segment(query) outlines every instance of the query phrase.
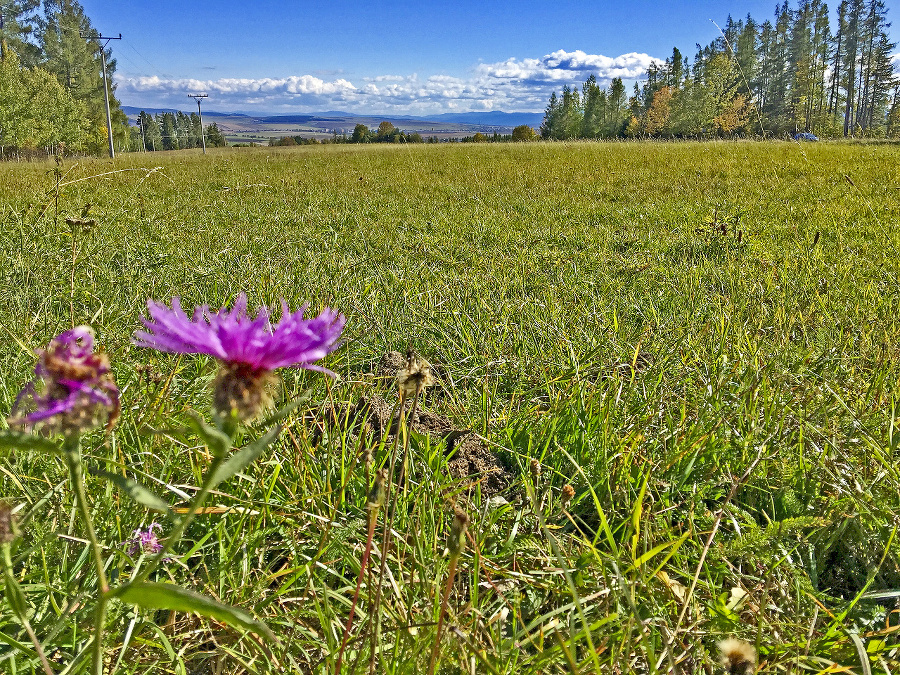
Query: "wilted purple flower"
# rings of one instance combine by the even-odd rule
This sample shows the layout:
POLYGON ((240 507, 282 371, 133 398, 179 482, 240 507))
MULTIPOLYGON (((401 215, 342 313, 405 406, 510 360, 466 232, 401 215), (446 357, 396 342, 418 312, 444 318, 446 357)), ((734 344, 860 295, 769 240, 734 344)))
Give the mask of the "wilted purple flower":
POLYGON ((163 546, 160 542, 156 532, 162 532, 162 527, 158 523, 154 521, 144 530, 139 528, 134 531, 132 537, 124 542, 129 545, 128 552, 129 556, 133 557, 139 554, 155 554, 162 550, 163 546))
POLYGON ((39 359, 35 369, 36 378, 21 391, 14 404, 10 424, 31 428, 41 424, 46 430, 66 433, 76 433, 98 426, 105 417, 109 427, 114 423, 119 414, 119 392, 110 370, 109 359, 105 353, 94 353, 94 332, 89 326, 79 326, 52 339, 46 349, 36 351, 39 359))
POLYGON ((230 311, 225 308, 213 313, 206 305, 196 307, 191 318, 184 312, 177 297, 173 298, 171 308, 152 300, 147 303, 149 318, 141 318, 146 330, 137 330, 134 337, 135 344, 166 352, 207 354, 221 360, 222 368, 214 386, 214 408, 222 414, 236 413, 240 419, 255 417, 268 401, 266 390, 274 378, 272 371, 278 368, 293 366, 320 371, 333 375, 330 371, 313 363, 339 347, 339 339, 345 323, 345 316, 327 307, 314 319, 304 319, 305 305, 292 314, 286 302, 282 300, 282 315, 275 327, 271 324, 267 307, 260 307, 255 318, 248 317, 246 294, 240 293, 230 311))

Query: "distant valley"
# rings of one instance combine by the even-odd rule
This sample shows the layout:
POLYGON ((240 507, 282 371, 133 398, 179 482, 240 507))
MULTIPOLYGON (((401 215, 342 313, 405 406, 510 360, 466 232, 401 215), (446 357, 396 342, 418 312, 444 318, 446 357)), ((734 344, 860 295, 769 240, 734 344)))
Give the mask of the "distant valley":
MULTIPOLYGON (((301 136, 318 139, 329 137, 336 133, 350 135, 357 124, 363 124, 374 130, 383 121, 388 121, 398 128, 408 133, 418 133, 425 137, 435 136, 443 139, 470 136, 477 132, 488 134, 498 133, 507 134, 516 126, 525 124, 536 129, 541 125, 543 113, 492 111, 488 112, 446 113, 429 116, 387 115, 361 115, 339 111, 287 115, 227 113, 203 110, 204 124, 215 122, 229 142, 267 143, 269 138, 279 138, 285 136, 301 136)), ((149 114, 175 111, 174 109, 144 108, 121 106, 133 125, 142 110, 149 114)), ((189 109, 182 111, 188 114, 193 111, 189 109)))

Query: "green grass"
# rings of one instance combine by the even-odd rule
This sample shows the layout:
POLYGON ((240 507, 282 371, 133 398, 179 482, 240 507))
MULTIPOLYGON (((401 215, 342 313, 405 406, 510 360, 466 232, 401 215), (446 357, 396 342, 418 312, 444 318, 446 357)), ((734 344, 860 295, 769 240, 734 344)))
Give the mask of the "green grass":
MULTIPOLYGON (((376 672, 423 673, 431 651, 448 562, 444 549, 452 518, 451 498, 469 512, 472 540, 460 559, 443 632, 441 672, 587 673, 713 672, 718 639, 736 635, 758 647, 762 672, 896 672, 900 665, 896 604, 900 591, 900 474, 896 425, 900 375, 900 145, 725 142, 214 149, 61 163, 0 164, 0 333, 1 411, 7 412, 34 365, 33 351, 73 324, 90 323, 110 356, 123 397, 123 417, 111 435, 95 433, 92 460, 144 481, 176 505, 197 486, 206 460, 198 444, 147 431, 179 424, 189 408, 208 413, 212 360, 156 354, 129 344, 147 298, 222 306, 246 290, 251 304, 332 305, 347 314, 346 346, 325 360, 340 381, 307 372, 284 372, 285 399, 312 387, 310 403, 294 415, 277 446, 256 465, 221 486, 209 504, 223 507, 197 519, 159 580, 171 579, 242 607, 266 621, 282 640, 267 655, 251 638, 200 618, 111 607, 109 663, 125 673, 333 672, 365 544, 367 478, 358 451, 369 444, 379 465, 389 459, 390 440, 357 436, 346 422, 330 427, 316 444, 314 419, 327 407, 394 390, 370 376, 383 353, 412 346, 439 368, 441 381, 423 405, 488 438, 515 479, 500 501, 447 474, 444 448, 415 435, 409 489, 395 491, 396 531, 380 608, 364 583, 343 672, 368 672, 371 616, 382 614, 376 672), (97 226, 73 237, 65 220, 86 210, 97 226), (567 514, 559 500, 566 482, 576 489, 567 514), (533 458, 543 467, 536 480, 528 468, 533 458), (148 382, 142 364, 161 376, 148 382)), ((95 580, 59 459, 22 452, 0 458, 1 495, 29 515, 13 559, 49 657, 62 668, 86 643, 95 580)), ((112 576, 132 572, 120 542, 154 517, 98 478, 87 479, 112 576)), ((5 605, 0 610, 1 663, 6 672, 34 672, 38 662, 8 644, 28 639, 5 605)))

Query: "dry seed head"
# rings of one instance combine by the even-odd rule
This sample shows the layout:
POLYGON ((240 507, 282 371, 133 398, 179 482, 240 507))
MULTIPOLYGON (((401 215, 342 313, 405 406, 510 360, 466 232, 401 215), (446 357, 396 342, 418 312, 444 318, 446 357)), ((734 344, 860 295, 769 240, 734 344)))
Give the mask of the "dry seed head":
POLYGON ((540 478, 541 472, 541 465, 537 459, 532 459, 530 462, 530 472, 535 482, 540 478))
POLYGON ((388 476, 388 469, 381 469, 376 474, 374 482, 369 494, 367 504, 367 509, 378 509, 384 504, 385 498, 385 488, 388 476))
POLYGON ((213 385, 213 407, 220 414, 227 417, 234 411, 239 421, 248 421, 257 418, 263 410, 272 406, 272 399, 270 391, 278 380, 274 372, 264 369, 255 369, 246 363, 234 362, 223 362, 213 385))
POLYGON ((0 502, 0 544, 10 544, 15 538, 15 531, 11 506, 5 502, 0 502))
POLYGON ((575 492, 574 488, 570 484, 566 484, 562 489, 561 498, 561 503, 564 509, 570 501, 574 498, 575 492))
POLYGON ((397 380, 401 395, 405 399, 413 398, 428 387, 433 385, 435 381, 430 364, 414 351, 410 349, 407 353, 406 365, 397 372, 397 380))
POLYGON ((66 218, 66 223, 73 232, 82 232, 86 233, 91 231, 96 225, 96 220, 83 218, 66 218))
POLYGON ((469 521, 468 515, 462 509, 454 508, 454 517, 448 542, 448 546, 451 556, 458 557, 465 548, 466 532, 469 521))
POLYGON ((755 648, 747 642, 734 638, 729 638, 722 641, 718 644, 720 655, 720 663, 730 675, 752 675, 755 669, 757 656, 755 648))

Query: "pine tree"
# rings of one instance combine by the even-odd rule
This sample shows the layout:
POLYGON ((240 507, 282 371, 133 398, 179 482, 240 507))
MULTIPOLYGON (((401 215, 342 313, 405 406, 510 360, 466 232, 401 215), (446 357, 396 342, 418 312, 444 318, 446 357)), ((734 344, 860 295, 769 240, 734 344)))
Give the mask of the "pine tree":
POLYGON ((842 65, 844 76, 841 85, 845 91, 843 125, 843 136, 848 137, 853 129, 855 120, 855 103, 857 87, 856 81, 858 70, 858 65, 860 41, 860 18, 863 8, 863 0, 851 0, 847 3, 846 24, 842 29, 845 34, 845 48, 842 65))
POLYGON ((664 64, 651 64, 644 82, 636 85, 628 103, 620 81, 617 89, 600 90, 593 75, 578 92, 565 87, 561 98, 553 92, 541 130, 543 138, 600 137, 623 134, 634 137, 646 133, 657 135, 692 136, 716 132, 722 134, 738 133, 760 125, 762 133, 808 131, 830 135, 857 133, 900 135, 900 114, 897 102, 897 82, 892 61, 897 46, 888 35, 884 0, 840 0, 834 32, 830 24, 828 8, 823 0, 800 0, 795 10, 785 1, 776 6, 775 19, 758 24, 750 15, 738 22, 728 17, 721 36, 706 46, 699 45, 691 65, 676 48, 664 64))
POLYGON ((624 128, 628 115, 628 102, 624 84, 622 78, 614 78, 609 88, 606 93, 606 104, 608 112, 606 116, 606 126, 604 130, 604 135, 608 137, 621 136, 624 132, 624 128))
POLYGON ((838 9, 838 26, 835 38, 835 46, 831 63, 831 80, 827 112, 831 117, 836 118, 839 112, 841 102, 840 97, 840 86, 846 38, 848 0, 841 0, 838 9))
POLYGON ((164 150, 175 150, 179 149, 178 137, 176 132, 175 115, 171 113, 163 113, 161 125, 162 145, 164 150))
POLYGON ((54 74, 61 85, 77 100, 85 106, 91 127, 91 151, 102 152, 107 145, 106 114, 103 86, 107 86, 114 134, 119 141, 125 140, 127 120, 114 93, 115 87, 111 82, 117 64, 111 55, 111 50, 106 49, 108 84, 102 73, 99 41, 94 37, 82 37, 98 35, 82 7, 76 0, 44 0, 44 17, 38 35, 43 55, 42 66, 54 74))
POLYGON ((601 138, 605 114, 606 102, 605 92, 597 85, 596 78, 592 73, 582 87, 582 97, 584 110, 580 135, 584 138, 601 138))
POLYGON ((892 103, 887 117, 886 128, 886 134, 888 138, 896 138, 900 137, 900 87, 897 87, 894 91, 892 103))
POLYGON ((160 128, 158 123, 154 117, 141 110, 140 119, 143 135, 144 146, 146 150, 151 151, 163 150, 163 146, 160 128))
POLYGON ((203 130, 199 115, 196 113, 191 113, 190 118, 190 122, 192 147, 202 147, 203 143, 203 130))
POLYGON ((882 0, 869 0, 861 27, 860 72, 857 88, 857 123, 864 131, 874 126, 882 127, 890 84, 893 75, 890 60, 891 53, 896 46, 887 36, 886 29, 891 25, 886 22, 886 9, 882 0))
POLYGON ((34 65, 39 61, 40 50, 31 40, 36 19, 35 12, 39 5, 39 0, 0 0, 0 59, 10 49, 17 54, 20 63, 26 68, 34 65))
POLYGON ((175 130, 178 141, 177 141, 179 149, 186 149, 195 147, 193 138, 191 121, 189 116, 178 110, 175 114, 175 130))
POLYGON ((207 145, 211 147, 226 147, 226 139, 219 129, 216 123, 211 123, 206 127, 207 145))
POLYGON ((555 91, 551 94, 540 129, 540 133, 542 138, 549 140, 558 138, 561 133, 562 124, 560 119, 562 110, 560 101, 555 91))
POLYGON ((749 96, 753 93, 752 84, 756 79, 759 67, 758 54, 758 25, 749 14, 742 23, 740 32, 732 46, 737 64, 741 77, 741 93, 749 96))

